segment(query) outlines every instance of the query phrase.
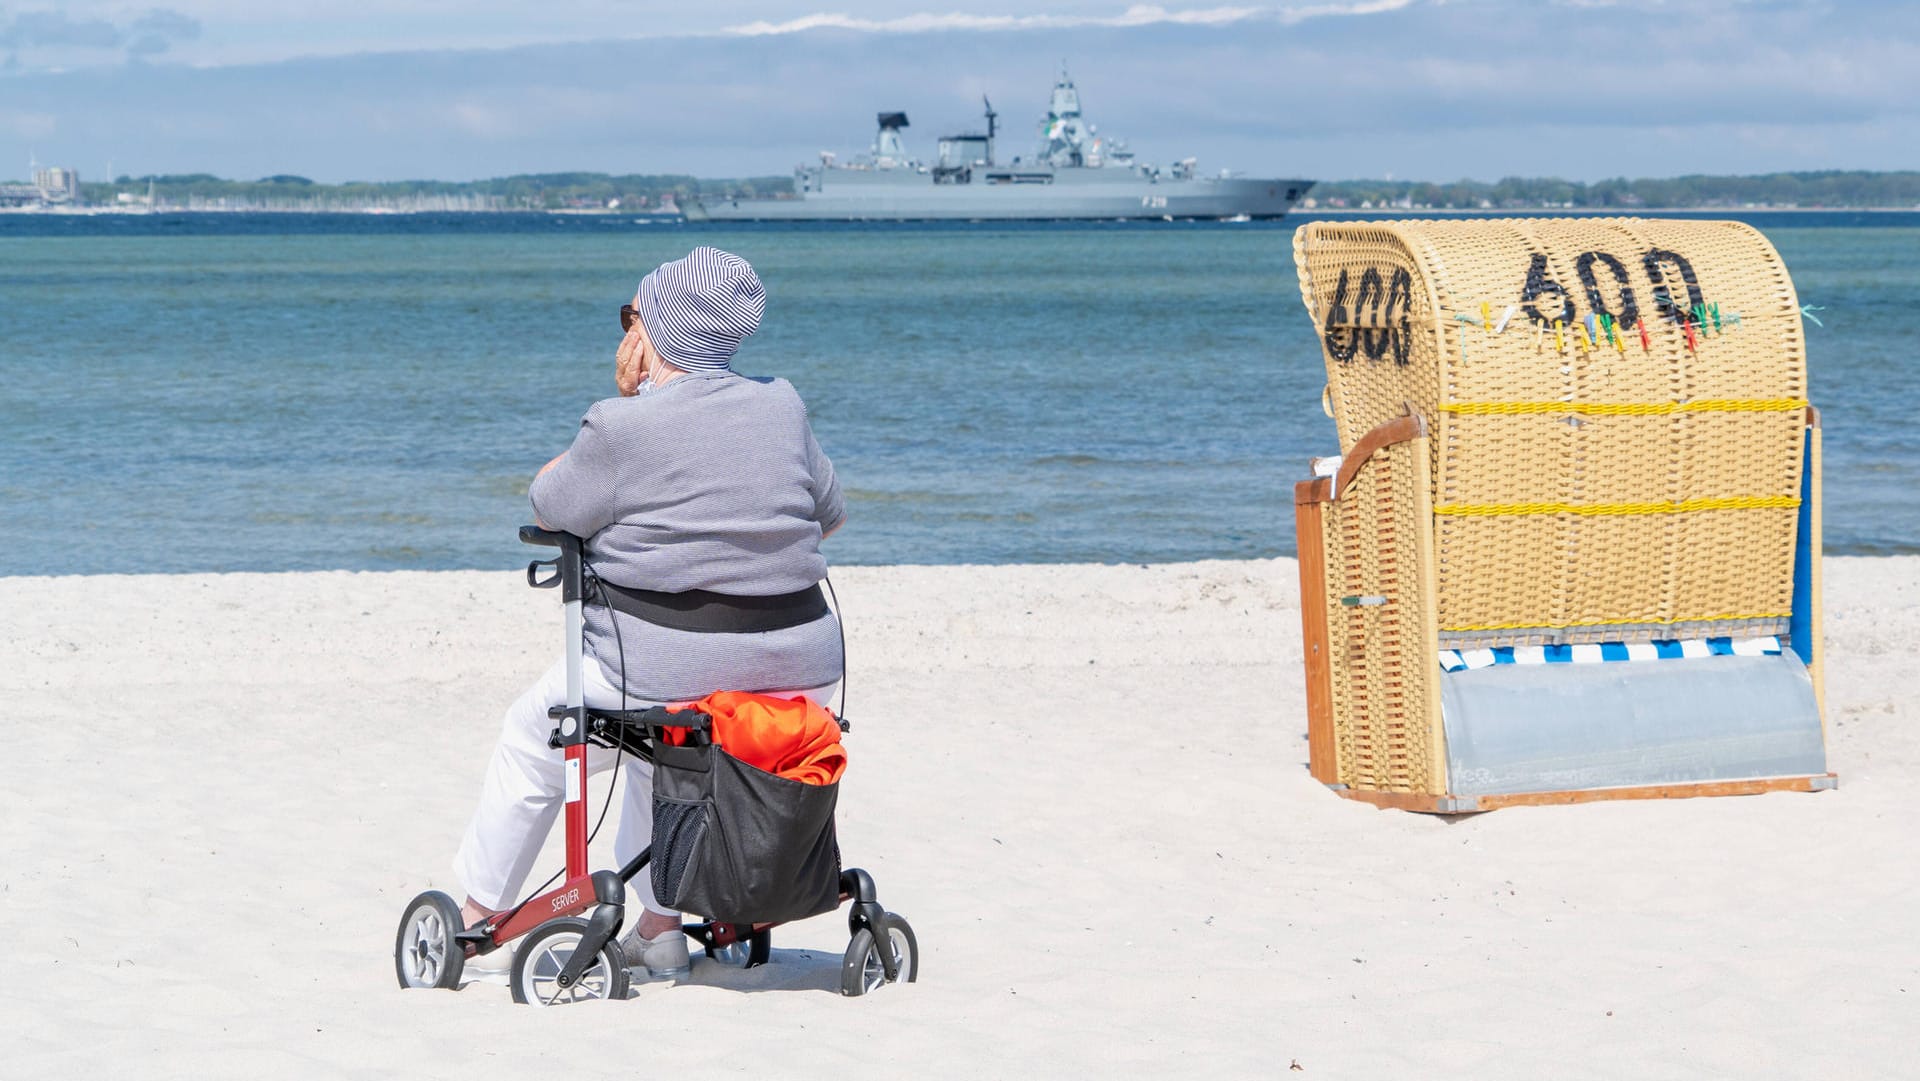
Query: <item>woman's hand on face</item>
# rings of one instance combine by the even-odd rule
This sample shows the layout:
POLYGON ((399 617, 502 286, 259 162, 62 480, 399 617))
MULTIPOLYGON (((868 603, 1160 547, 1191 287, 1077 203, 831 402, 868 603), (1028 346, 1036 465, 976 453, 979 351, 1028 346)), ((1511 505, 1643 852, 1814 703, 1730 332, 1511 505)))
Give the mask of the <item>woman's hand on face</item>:
POLYGON ((631 396, 635 394, 645 374, 643 359, 645 340, 640 324, 636 322, 623 339, 616 353, 615 382, 621 396, 631 396))

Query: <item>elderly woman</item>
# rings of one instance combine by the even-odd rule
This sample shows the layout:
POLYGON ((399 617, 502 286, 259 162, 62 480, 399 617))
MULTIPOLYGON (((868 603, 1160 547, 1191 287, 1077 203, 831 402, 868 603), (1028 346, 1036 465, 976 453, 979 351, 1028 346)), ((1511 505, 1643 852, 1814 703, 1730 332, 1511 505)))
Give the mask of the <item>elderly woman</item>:
MULTIPOLYGON (((615 379, 621 397, 599 401, 587 411, 570 448, 541 469, 529 493, 540 524, 586 538, 586 564, 606 587, 585 612, 585 703, 613 708, 691 701, 718 689, 829 699, 843 672, 839 624, 818 593, 826 568, 819 542, 844 522, 843 498, 831 464, 811 432, 804 403, 786 380, 740 376, 730 369, 735 349, 757 329, 766 302, 761 282, 748 262, 715 248, 703 247, 646 275, 620 319, 626 335, 616 354, 615 379)), ((476 811, 454 863, 467 896, 463 914, 469 927, 516 903, 564 797, 562 752, 548 748, 549 707, 564 702, 564 667, 557 663, 508 709, 476 811)), ((661 907, 643 874, 630 883, 644 910, 624 945, 629 962, 658 976, 686 969, 689 957, 678 914, 661 907)), ((623 864, 649 842, 651 766, 631 757, 615 857, 623 864)), ((589 768, 611 768, 613 752, 598 751, 589 768)))

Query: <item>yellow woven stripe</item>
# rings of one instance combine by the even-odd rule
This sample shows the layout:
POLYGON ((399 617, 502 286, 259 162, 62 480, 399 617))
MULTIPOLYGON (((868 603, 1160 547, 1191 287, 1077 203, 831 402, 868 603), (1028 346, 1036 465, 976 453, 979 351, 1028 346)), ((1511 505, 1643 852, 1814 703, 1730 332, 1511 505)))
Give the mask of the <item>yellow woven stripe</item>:
POLYGON ((1511 516, 1557 514, 1563 513, 1586 516, 1607 515, 1646 515, 1732 509, 1790 508, 1801 505, 1798 496, 1741 496, 1690 499, 1682 501, 1630 502, 1578 504, 1559 502, 1544 502, 1501 504, 1452 504, 1435 506, 1435 515, 1462 516, 1511 516))
POLYGON ((1443 412, 1466 415, 1578 414, 1587 415, 1664 415, 1700 412, 1790 412, 1807 409, 1809 402, 1802 399, 1702 399, 1686 402, 1636 403, 1542 402, 1470 402, 1441 404, 1438 408, 1443 412))
POLYGON ((1535 623, 1511 623, 1470 626, 1442 626, 1439 630, 1447 632, 1483 632, 1534 629, 1560 630, 1596 627, 1632 625, 1665 625, 1791 618, 1791 612, 1776 613, 1730 614, 1670 619, 1640 618, 1586 622, 1552 626, 1535 623))

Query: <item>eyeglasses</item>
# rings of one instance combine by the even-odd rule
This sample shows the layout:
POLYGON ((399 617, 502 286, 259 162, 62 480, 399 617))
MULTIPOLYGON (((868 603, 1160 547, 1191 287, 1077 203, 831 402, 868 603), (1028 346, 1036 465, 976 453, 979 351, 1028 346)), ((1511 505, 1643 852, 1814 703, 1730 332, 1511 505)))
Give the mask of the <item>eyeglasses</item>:
POLYGON ((620 308, 620 325, 623 332, 630 331, 639 314, 631 304, 623 304, 620 308))

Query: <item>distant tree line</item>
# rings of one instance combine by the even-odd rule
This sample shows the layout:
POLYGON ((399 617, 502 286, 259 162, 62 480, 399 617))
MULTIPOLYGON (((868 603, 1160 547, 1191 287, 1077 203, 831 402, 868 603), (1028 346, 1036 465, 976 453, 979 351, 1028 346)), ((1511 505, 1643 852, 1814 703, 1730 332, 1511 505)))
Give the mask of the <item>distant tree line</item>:
POLYGON ((322 184, 301 176, 277 175, 255 180, 231 180, 208 174, 178 174, 116 177, 111 183, 83 183, 82 196, 90 203, 113 204, 124 196, 143 199, 151 186, 156 202, 168 206, 210 205, 214 204, 272 206, 303 205, 351 207, 388 205, 434 199, 459 199, 504 210, 606 209, 613 200, 626 210, 657 207, 664 196, 733 198, 792 193, 789 177, 706 179, 691 176, 568 172, 524 175, 464 182, 426 180, 322 184))
POLYGON ((1310 193, 1319 207, 1396 207, 1442 209, 1584 208, 1589 209, 1789 207, 1801 208, 1920 208, 1920 172, 1816 171, 1744 176, 1693 175, 1666 179, 1608 179, 1589 183, 1551 178, 1507 178, 1494 182, 1463 180, 1450 183, 1380 180, 1321 181, 1310 193))

